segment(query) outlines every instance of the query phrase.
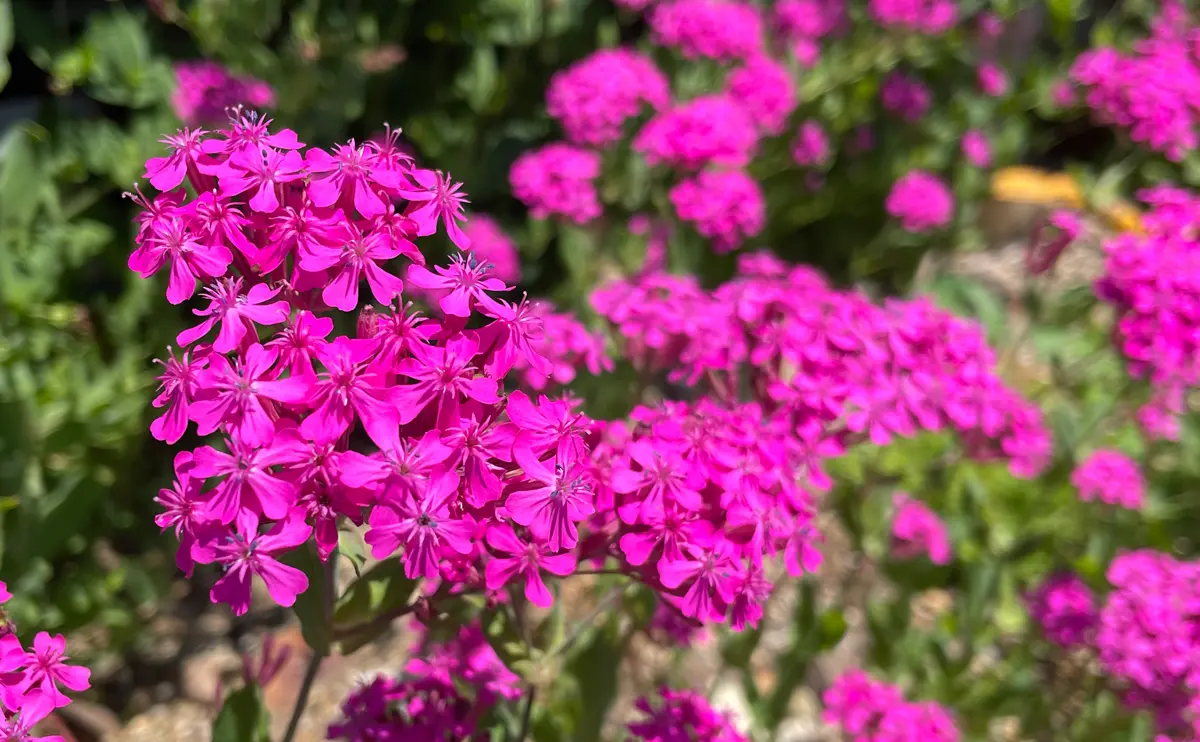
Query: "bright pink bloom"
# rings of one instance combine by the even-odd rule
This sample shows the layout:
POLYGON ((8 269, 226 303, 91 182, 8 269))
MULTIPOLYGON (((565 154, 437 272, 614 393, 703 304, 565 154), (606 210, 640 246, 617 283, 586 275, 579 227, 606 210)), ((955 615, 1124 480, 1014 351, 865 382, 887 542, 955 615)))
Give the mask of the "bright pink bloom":
POLYGON ((645 106, 657 111, 666 106, 671 98, 668 80, 650 58, 628 49, 601 49, 573 65, 554 74, 546 93, 546 113, 560 122, 568 140, 577 144, 601 147, 619 140, 624 122, 640 114, 645 106))
POLYGON ((227 439, 228 453, 219 451, 209 446, 200 447, 193 452, 193 466, 189 475, 198 479, 224 477, 208 494, 204 514, 224 524, 232 523, 243 511, 261 515, 274 520, 284 517, 295 502, 296 492, 293 484, 281 479, 268 469, 285 461, 285 449, 277 447, 249 447, 234 439, 227 439))
POLYGON ((229 353, 240 347, 244 341, 257 339, 256 325, 273 325, 282 323, 287 320, 290 307, 286 301, 280 300, 271 301, 280 293, 278 288, 273 289, 265 284, 256 284, 245 294, 241 293, 243 281, 240 277, 221 280, 203 290, 203 295, 209 299, 209 305, 204 309, 193 310, 194 315, 207 318, 198 325, 179 333, 175 340, 182 346, 188 346, 205 336, 219 323, 218 333, 212 347, 219 354, 229 353))
POLYGON ((176 217, 158 219, 150 223, 148 236, 131 255, 128 262, 129 268, 144 278, 153 277, 169 260, 170 266, 170 276, 167 289, 167 300, 173 304, 179 304, 190 298, 195 292, 197 280, 217 278, 225 274, 232 260, 232 253, 223 245, 202 245, 184 222, 176 217))
POLYGON ((599 201, 595 183, 601 172, 601 159, 597 153, 565 143, 551 143, 539 149, 528 151, 518 157, 510 170, 509 180, 514 196, 528 207, 535 218, 543 219, 556 215, 562 216, 578 224, 584 224, 599 216, 603 209, 599 201))
POLYGON ((1111 450, 1096 450, 1071 473, 1071 484, 1078 489, 1080 499, 1086 502, 1097 500, 1109 505, 1114 505, 1134 510, 1140 509, 1144 504, 1146 485, 1138 464, 1122 452, 1111 450))
POLYGON ((525 584, 524 591, 527 599, 535 605, 548 609, 553 603, 553 597, 540 574, 542 570, 558 576, 566 576, 575 571, 576 559, 572 553, 552 554, 546 552, 553 550, 533 542, 524 542, 516 536, 511 527, 504 525, 494 525, 486 531, 486 542, 489 547, 503 556, 493 556, 486 562, 485 573, 486 584, 489 590, 499 590, 516 577, 524 578, 525 584))
POLYGON ((473 537, 475 525, 472 521, 451 516, 450 503, 458 496, 459 478, 455 474, 446 473, 430 481, 425 492, 417 498, 403 498, 393 507, 380 507, 373 509, 370 520, 370 528, 365 537, 375 559, 387 558, 403 545, 403 558, 406 576, 413 580, 420 577, 431 579, 439 576, 438 565, 444 545, 462 555, 470 554, 474 547, 473 537))
POLYGON ((214 603, 228 603, 236 615, 243 615, 249 609, 251 600, 251 580, 255 575, 262 579, 272 599, 281 606, 289 607, 294 604, 297 596, 308 588, 308 579, 302 571, 279 562, 276 555, 304 544, 312 534, 312 530, 299 511, 291 511, 285 520, 280 520, 264 534, 260 532, 259 516, 243 509, 238 515, 232 534, 226 529, 213 529, 209 538, 192 549, 199 563, 219 563, 226 572, 212 587, 209 595, 214 603))
POLYGON ((912 170, 895 183, 886 200, 887 212, 894 218, 898 219, 905 230, 911 232, 926 232, 948 225, 954 216, 955 203, 953 196, 945 184, 933 174, 919 170, 912 170))
POLYGON ((911 559, 919 555, 926 555, 932 563, 939 565, 949 564, 952 553, 951 546, 945 526, 935 513, 921 502, 913 499, 905 493, 898 492, 893 495, 892 538, 892 552, 895 557, 901 559, 911 559))

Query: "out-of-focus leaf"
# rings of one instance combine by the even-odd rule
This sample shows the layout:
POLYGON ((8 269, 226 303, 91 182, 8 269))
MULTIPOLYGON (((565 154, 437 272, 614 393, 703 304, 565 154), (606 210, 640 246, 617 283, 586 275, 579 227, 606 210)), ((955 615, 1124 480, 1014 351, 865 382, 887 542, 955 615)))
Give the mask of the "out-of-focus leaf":
POLYGON ((8 54, 12 48, 14 38, 13 29, 14 21, 11 0, 0 0, 0 92, 5 88, 10 75, 11 67, 8 61, 8 54))
POLYGON ((250 685, 229 694, 212 726, 212 742, 270 742, 269 724, 270 719, 262 700, 261 692, 257 685, 250 685))
POLYGON ((498 73, 495 49, 488 45, 480 45, 473 50, 470 63, 458 80, 457 88, 472 110, 480 112, 486 109, 496 90, 498 73))
MULTIPOLYGON (((350 584, 337 602, 334 612, 334 625, 340 630, 367 622, 379 615, 407 605, 421 582, 405 577, 402 559, 387 559, 377 564, 350 584)), ((349 654, 383 634, 388 628, 386 623, 339 639, 341 651, 349 654)))
POLYGON ((598 742, 609 711, 615 699, 618 685, 618 669, 627 651, 632 634, 621 630, 619 617, 614 613, 602 627, 591 632, 590 637, 583 649, 573 656, 563 671, 576 679, 578 684, 580 707, 572 739, 578 742, 598 742))
POLYGON ((331 639, 330 632, 330 618, 327 614, 326 607, 329 603, 326 593, 325 568, 313 546, 309 544, 288 553, 283 561, 305 573, 309 582, 308 589, 297 597, 293 610, 300 621, 302 636, 315 653, 322 656, 329 653, 331 639))

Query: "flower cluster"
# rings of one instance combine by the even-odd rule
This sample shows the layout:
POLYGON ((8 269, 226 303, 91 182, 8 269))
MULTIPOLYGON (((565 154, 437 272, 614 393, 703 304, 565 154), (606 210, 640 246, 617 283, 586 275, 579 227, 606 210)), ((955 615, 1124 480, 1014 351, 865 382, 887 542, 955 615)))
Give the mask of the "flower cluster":
POLYGON ((463 229, 472 253, 477 261, 488 266, 491 275, 501 281, 511 284, 519 283, 521 276, 520 255, 516 245, 495 220, 484 214, 472 214, 463 229))
POLYGON ((457 742, 477 734, 478 723, 499 701, 513 701, 521 695, 518 677, 505 667, 484 636, 479 625, 464 626, 456 637, 444 643, 423 642, 405 666, 403 676, 398 678, 380 675, 351 692, 342 704, 341 719, 328 727, 327 739, 348 742, 375 742, 379 740, 394 740, 398 742, 457 742))
POLYGON ((871 18, 881 25, 905 30, 933 35, 942 34, 951 28, 956 22, 958 11, 955 0, 869 0, 868 11, 871 18))
POLYGON ((657 274, 609 284, 593 293, 592 303, 624 340, 626 356, 643 369, 670 370, 671 380, 705 384, 718 400, 736 400, 740 388, 749 388, 765 414, 789 419, 788 427, 800 438, 802 457, 815 463, 818 450, 839 450, 845 443, 867 439, 884 446, 896 436, 911 436, 918 430, 956 430, 972 454, 980 458, 1006 457, 1018 476, 1034 476, 1047 465, 1052 441, 1037 407, 1024 401, 996 376, 994 356, 979 326, 943 312, 926 299, 890 300, 880 307, 859 294, 836 291, 818 274, 808 267, 789 268, 767 255, 744 255, 739 276, 711 292, 701 290, 694 278, 657 274))
POLYGON ((798 166, 812 168, 823 168, 827 166, 832 156, 832 150, 827 133, 820 123, 814 120, 809 120, 802 123, 798 131, 792 147, 792 157, 798 166))
POLYGON ((961 148, 964 156, 970 164, 982 168, 988 167, 991 162, 991 147, 986 135, 977 130, 970 130, 963 137, 961 148))
POLYGON ((249 609, 251 577, 261 577, 274 601, 288 607, 309 584, 306 576, 279 558, 313 540, 323 559, 337 546, 339 518, 368 525, 366 539, 377 559, 400 551, 406 575, 498 589, 510 578, 540 585, 539 565, 551 570, 573 564, 578 522, 593 512, 583 439, 589 424, 569 403, 504 394, 500 385, 519 361, 524 376, 549 376, 553 365, 533 348, 545 344, 538 314, 528 300, 512 303, 496 295, 509 288, 469 251, 430 271, 413 240, 441 228, 464 250, 470 245, 459 223, 465 198, 445 174, 418 169, 391 142, 306 150, 291 130, 271 131, 267 121, 244 115, 216 133, 186 130, 166 140, 173 153, 147 163, 147 175, 162 194, 136 197, 144 209, 130 268, 146 277, 168 268, 167 299, 178 304, 200 293, 199 324, 179 334, 180 351, 166 360, 153 435, 172 444, 193 424, 199 435, 219 434, 220 445, 203 445, 176 455, 174 486, 161 491, 159 525, 180 537, 177 562, 189 574, 195 563, 217 563, 225 570, 210 596, 241 613, 249 609), (435 320, 400 300, 404 283, 436 295, 435 320), (359 309, 356 337, 334 334, 334 315, 359 309), (378 311, 359 292, 364 279, 371 298, 385 309, 378 311), (180 187, 186 179, 198 195, 190 200, 180 187), (481 316, 491 321, 468 329, 468 320, 481 316), (404 281, 393 271, 406 265, 404 281))
POLYGON ((932 91, 920 81, 898 72, 893 72, 884 81, 880 95, 883 108, 890 113, 909 122, 917 122, 923 118, 932 104, 932 91))
POLYGON ((893 556, 898 559, 911 559, 922 555, 927 556, 932 563, 939 565, 949 564, 952 556, 951 544, 945 526, 935 512, 919 501, 915 500, 905 493, 898 492, 893 495, 893 512, 891 530, 893 556))
POLYGON ((811 66, 820 58, 820 40, 844 27, 847 19, 845 0, 780 0, 774 7, 774 24, 796 58, 803 64, 811 66))
MULTIPOLYGON (((90 671, 86 668, 69 665, 64 636, 40 632, 35 635, 32 648, 26 648, 16 635, 15 628, 1 609, 0 612, 0 704, 2 711, 0 718, 0 738, 14 742, 50 742, 61 738, 34 736, 33 729, 56 709, 69 705, 71 701, 62 689, 81 693, 90 687, 90 671)), ((0 604, 12 598, 4 583, 0 582, 0 604)))
POLYGON ((764 134, 777 135, 784 131, 789 117, 797 104, 797 97, 791 74, 785 65, 761 54, 753 58, 730 73, 727 85, 729 95, 747 111, 764 134))
POLYGON ((669 198, 680 220, 692 224, 698 234, 711 240, 715 252, 722 253, 734 250, 747 238, 758 235, 766 225, 766 203, 757 182, 745 172, 738 170, 705 170, 694 177, 683 179, 670 189, 669 198))
POLYGON ((511 168, 509 178, 514 196, 528 207, 535 218, 544 219, 554 214, 581 224, 598 217, 602 211, 595 183, 601 172, 601 159, 597 153, 566 143, 551 143, 539 149, 526 152, 519 156, 511 168))
POLYGON ((1119 555, 1109 566, 1107 578, 1113 589, 1100 612, 1095 642, 1101 664, 1107 673, 1128 687, 1124 701, 1135 708, 1151 709, 1155 714, 1159 731, 1181 739, 1191 739, 1200 734, 1197 711, 1200 707, 1200 638, 1194 630, 1200 618, 1200 563, 1178 561, 1163 552, 1143 550, 1119 555))
POLYGON ((837 678, 823 696, 825 722, 839 726, 848 742, 958 742, 960 736, 953 719, 945 708, 934 702, 911 702, 906 700, 899 688, 873 678, 860 670, 850 670, 837 678))
POLYGON ((925 232, 946 226, 954 216, 954 198, 947 186, 933 174, 920 170, 913 170, 903 176, 894 184, 885 204, 888 214, 899 221, 906 231, 918 233, 925 232))
POLYGON ((1086 502, 1098 500, 1106 504, 1136 510, 1141 508, 1144 501, 1146 484, 1137 463, 1128 456, 1118 451, 1103 449, 1094 452, 1078 465, 1071 475, 1070 482, 1078 491, 1080 499, 1086 502))
POLYGON ((755 153, 759 139, 753 119, 748 111, 728 94, 710 94, 672 107, 652 118, 639 132, 633 140, 633 149, 642 154, 650 165, 663 164, 686 170, 694 170, 709 164, 736 167, 747 165, 755 153))
POLYGON ((565 386, 572 382, 581 366, 594 376, 614 369, 613 362, 606 352, 604 335, 590 331, 571 314, 555 311, 552 305, 544 301, 536 301, 531 304, 531 312, 542 324, 541 338, 532 340, 533 349, 536 354, 546 359, 550 368, 548 378, 522 358, 518 358, 513 369, 520 374, 523 385, 535 391, 543 391, 551 383, 565 386))
POLYGON ((602 49, 583 60, 555 74, 546 93, 547 113, 560 122, 568 140, 579 145, 604 146, 621 139, 624 122, 641 114, 644 105, 658 111, 670 102, 670 88, 666 78, 650 59, 641 54, 625 49, 602 49))
POLYGON ((676 48, 687 59, 705 58, 726 61, 751 58, 762 50, 764 41, 762 20, 759 10, 752 4, 743 0, 665 0, 654 7, 648 18, 653 42, 661 46, 676 48))
POLYGON ((1097 624, 1098 614, 1095 598, 1091 590, 1074 574, 1063 573, 1053 575, 1040 585, 1025 598, 1030 615, 1040 626, 1045 637, 1053 643, 1065 648, 1073 647, 1090 643, 1097 624))
POLYGON ((729 715, 714 710, 701 694, 691 691, 679 691, 661 687, 656 699, 642 697, 636 703, 636 708, 646 718, 628 723, 629 738, 634 742, 748 742, 748 738, 738 731, 729 715))
POLYGON ((172 94, 171 104, 178 118, 188 125, 205 125, 225 120, 229 109, 242 105, 258 108, 270 107, 274 105, 275 98, 273 89, 266 83, 251 77, 239 77, 232 74, 220 64, 209 60, 178 63, 175 67, 177 84, 172 94))
POLYGON ((1200 298, 1200 239, 1196 238, 1200 227, 1200 199, 1185 190, 1161 186, 1138 194, 1151 207, 1142 218, 1142 229, 1120 234, 1105 242, 1105 272, 1095 285, 1096 294, 1119 312, 1114 338, 1132 376, 1152 382, 1156 396, 1140 416, 1153 435, 1174 438, 1178 432, 1174 422, 1184 410, 1184 392, 1200 382, 1200 321, 1192 307, 1200 298))
POLYGON ((1180 161, 1197 147, 1200 122, 1200 62, 1194 41, 1196 28, 1187 18, 1180 3, 1164 3, 1150 36, 1140 41, 1127 51, 1106 47, 1089 50, 1077 59, 1071 71, 1072 79, 1084 89, 1087 104, 1097 122, 1126 129, 1131 139, 1176 161, 1180 161))

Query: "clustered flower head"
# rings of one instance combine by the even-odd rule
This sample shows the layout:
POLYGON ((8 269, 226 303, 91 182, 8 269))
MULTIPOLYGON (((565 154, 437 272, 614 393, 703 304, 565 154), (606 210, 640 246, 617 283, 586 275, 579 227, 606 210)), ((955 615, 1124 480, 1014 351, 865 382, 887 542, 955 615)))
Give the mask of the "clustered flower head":
POLYGON ((926 232, 946 226, 953 219, 955 204, 953 195, 943 181, 931 173, 921 170, 913 170, 904 175, 894 185, 885 202, 887 213, 899 221, 904 230, 915 233, 926 232))
POLYGON ((962 151, 968 162, 976 167, 985 168, 991 164, 991 147, 986 135, 977 130, 972 130, 964 134, 961 145, 962 151))
POLYGON ((808 120, 801 124, 792 146, 792 157, 796 164, 802 167, 817 168, 823 168, 828 164, 832 156, 832 150, 827 133, 818 121, 808 120))
POLYGON ((694 176, 680 181, 669 191, 669 197, 679 219, 692 224, 700 235, 709 239, 717 253, 729 252, 740 246, 745 239, 758 235, 765 226, 766 208, 764 197, 756 181, 742 170, 705 170, 694 176))
POLYGON ((226 119, 228 109, 243 105, 255 108, 273 107, 275 99, 274 92, 268 84, 252 77, 235 76, 219 63, 209 60, 199 60, 179 63, 175 66, 177 85, 172 94, 171 102, 176 115, 186 124, 190 125, 218 123, 226 119))
POLYGON ((540 319, 528 300, 512 303, 499 295, 509 288, 468 250, 431 271, 413 240, 442 228, 465 251, 470 241, 459 225, 465 201, 459 186, 442 173, 419 169, 387 142, 305 149, 290 130, 271 131, 267 120, 242 115, 218 132, 186 131, 167 139, 173 153, 147 163, 147 175, 162 194, 136 197, 144 209, 130 267, 145 277, 169 270, 167 297, 173 303, 194 302, 198 324, 176 337, 180 348, 165 363, 154 436, 173 444, 191 427, 215 440, 175 456, 175 484, 159 493, 159 525, 179 536, 178 566, 190 574, 195 563, 218 563, 224 572, 209 596, 243 614, 249 608, 252 578, 261 577, 275 603, 289 607, 308 586, 306 575, 280 559, 311 540, 324 560, 337 547, 339 519, 367 525, 365 539, 378 560, 399 553, 407 576, 495 590, 515 580, 536 603, 550 602, 540 570, 567 575, 574 567, 578 525, 593 511, 585 440, 590 424, 569 401, 504 394, 502 384, 519 360, 526 374, 550 375, 551 363, 533 348, 543 342, 540 319), (430 317, 400 298, 406 284, 438 296, 430 317), (353 337, 333 332, 338 313, 356 313, 353 337), (198 196, 191 199, 181 187, 186 179, 198 196))
POLYGON ((1139 41, 1127 51, 1109 47, 1090 49, 1077 59, 1071 71, 1071 78, 1084 89, 1086 102, 1097 122, 1126 129, 1131 139, 1175 161, 1180 161, 1198 145, 1197 132, 1200 128, 1200 60, 1195 43, 1196 30, 1180 3, 1165 2, 1149 36, 1139 41))
POLYGON ((748 742, 748 738, 738 730, 729 714, 715 711, 703 696, 694 691, 660 688, 657 698, 640 697, 635 705, 644 718, 628 723, 629 738, 635 742, 748 742))
POLYGON ((511 168, 509 178, 514 196, 529 208, 534 217, 542 219, 552 216, 561 216, 578 224, 587 223, 603 213, 596 187, 596 181, 601 172, 601 159, 598 153, 570 144, 559 142, 549 144, 539 149, 528 151, 519 156, 511 168))
POLYGON ((1134 708, 1154 711, 1159 732, 1179 740, 1191 740, 1200 735, 1200 639, 1195 628, 1200 620, 1200 563, 1179 561, 1164 553, 1151 550, 1139 550, 1119 555, 1108 567, 1107 578, 1113 588, 1100 612, 1095 644, 1101 665, 1107 673, 1126 687, 1124 701, 1134 708))
POLYGON ((517 358, 514 368, 525 386, 535 391, 542 391, 552 384, 564 386, 570 384, 576 377, 578 369, 583 366, 592 376, 612 371, 614 367, 613 361, 607 353, 604 335, 590 331, 572 314, 556 311, 550 303, 543 301, 534 301, 531 305, 532 314, 538 318, 542 325, 541 338, 531 340, 536 354, 546 359, 549 365, 549 376, 541 373, 522 358, 517 358))
POLYGON ((521 278, 520 254, 514 241, 493 218, 485 214, 472 214, 463 229, 470 246, 470 251, 478 262, 487 265, 491 275, 506 283, 514 284, 519 282, 521 278))
POLYGON ((853 669, 839 676, 823 695, 824 711, 822 717, 827 724, 838 725, 848 742, 957 742, 961 737, 951 715, 943 706, 931 701, 921 702, 908 702, 899 688, 873 678, 861 670, 853 669))
POLYGON ((926 85, 916 79, 899 72, 893 72, 884 80, 881 91, 881 101, 885 110, 909 122, 917 122, 923 118, 932 104, 932 93, 926 85))
POLYGON ((811 66, 819 59, 821 40, 843 28, 847 20, 845 0, 780 0, 774 7, 774 25, 788 44, 795 57, 804 65, 811 66))
POLYGON ((1098 613, 1095 597, 1090 589, 1078 576, 1068 573, 1060 573, 1051 576, 1028 595, 1026 601, 1030 615, 1040 626, 1044 635, 1050 642, 1065 648, 1089 644, 1093 638, 1093 633, 1097 625, 1098 613))
POLYGON ((729 74, 727 86, 729 96, 745 109, 763 133, 773 135, 782 133, 792 112, 798 106, 794 82, 786 66, 765 55, 757 55, 729 74))
MULTIPOLYGON (((51 635, 44 631, 36 634, 31 648, 26 648, 15 633, 15 628, 1 609, 0 612, 0 716, 0 738, 13 742, 61 742, 61 736, 34 736, 34 727, 53 712, 70 704, 71 700, 62 689, 81 693, 90 687, 90 670, 67 663, 70 658, 66 653, 66 641, 62 635, 51 635)), ((5 603, 12 597, 4 583, 0 581, 0 603, 5 603)))
POLYGON ((741 167, 748 164, 756 151, 759 138, 753 119, 744 107, 725 94, 713 94, 702 96, 667 109, 650 120, 633 139, 633 150, 644 155, 647 162, 652 165, 664 164, 684 170, 695 170, 709 164, 722 166, 741 167))
POLYGON ((555 74, 546 93, 547 113, 561 124, 568 140, 579 145, 604 146, 621 139, 624 122, 640 114, 645 106, 658 111, 670 102, 671 93, 667 78, 648 57, 628 49, 602 49, 577 63, 555 74))
POLYGON ((990 97, 1001 97, 1008 91, 1008 79, 1004 71, 997 64, 990 62, 986 62, 978 66, 977 73, 978 82, 981 92, 990 97))
POLYGON ((1137 463, 1128 456, 1118 451, 1103 449, 1094 452, 1073 471, 1070 478, 1071 483, 1078 491, 1080 499, 1086 502, 1098 500, 1106 504, 1136 510, 1142 507, 1145 496, 1145 482, 1137 463))
POLYGON ((652 40, 655 44, 676 49, 687 59, 706 58, 721 61, 743 60, 751 58, 761 52, 764 43, 763 24, 759 9, 747 0, 665 0, 655 5, 648 18, 652 40))
POLYGON ((869 0, 868 9, 871 18, 881 25, 916 32, 933 35, 944 33, 954 25, 957 19, 958 9, 954 0, 869 0))
POLYGON ((1177 420, 1184 410, 1184 392, 1200 383, 1200 321, 1193 308, 1200 297, 1200 199, 1186 190, 1162 186, 1141 192, 1138 197, 1151 208, 1143 215, 1141 229, 1117 235, 1104 243, 1106 258, 1104 275, 1095 284, 1096 295, 1116 309, 1118 316, 1114 337, 1118 350, 1124 355, 1131 376, 1149 381, 1154 386, 1154 399, 1139 416, 1154 436, 1177 437, 1177 420))
POLYGON ((377 742, 381 740, 400 742, 456 742, 469 738, 477 732, 477 723, 498 701, 514 701, 521 696, 520 679, 505 666, 490 645, 477 623, 463 627, 448 643, 432 643, 425 639, 408 662, 401 677, 378 676, 351 692, 342 704, 340 720, 329 726, 327 739, 348 742, 377 742))
POLYGON ((935 512, 923 503, 902 492, 898 492, 893 495, 893 512, 891 530, 893 557, 900 559, 910 559, 924 555, 934 564, 941 565, 949 564, 952 556, 951 543, 945 526, 935 512))

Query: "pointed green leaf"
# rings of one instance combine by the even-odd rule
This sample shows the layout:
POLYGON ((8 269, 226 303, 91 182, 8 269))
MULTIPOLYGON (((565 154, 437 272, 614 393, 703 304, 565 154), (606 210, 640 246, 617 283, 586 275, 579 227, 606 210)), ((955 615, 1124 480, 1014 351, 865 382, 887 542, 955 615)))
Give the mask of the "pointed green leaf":
POLYGON ((269 729, 269 717, 262 700, 260 689, 255 685, 251 685, 229 694, 212 726, 212 742, 270 742, 269 729))

